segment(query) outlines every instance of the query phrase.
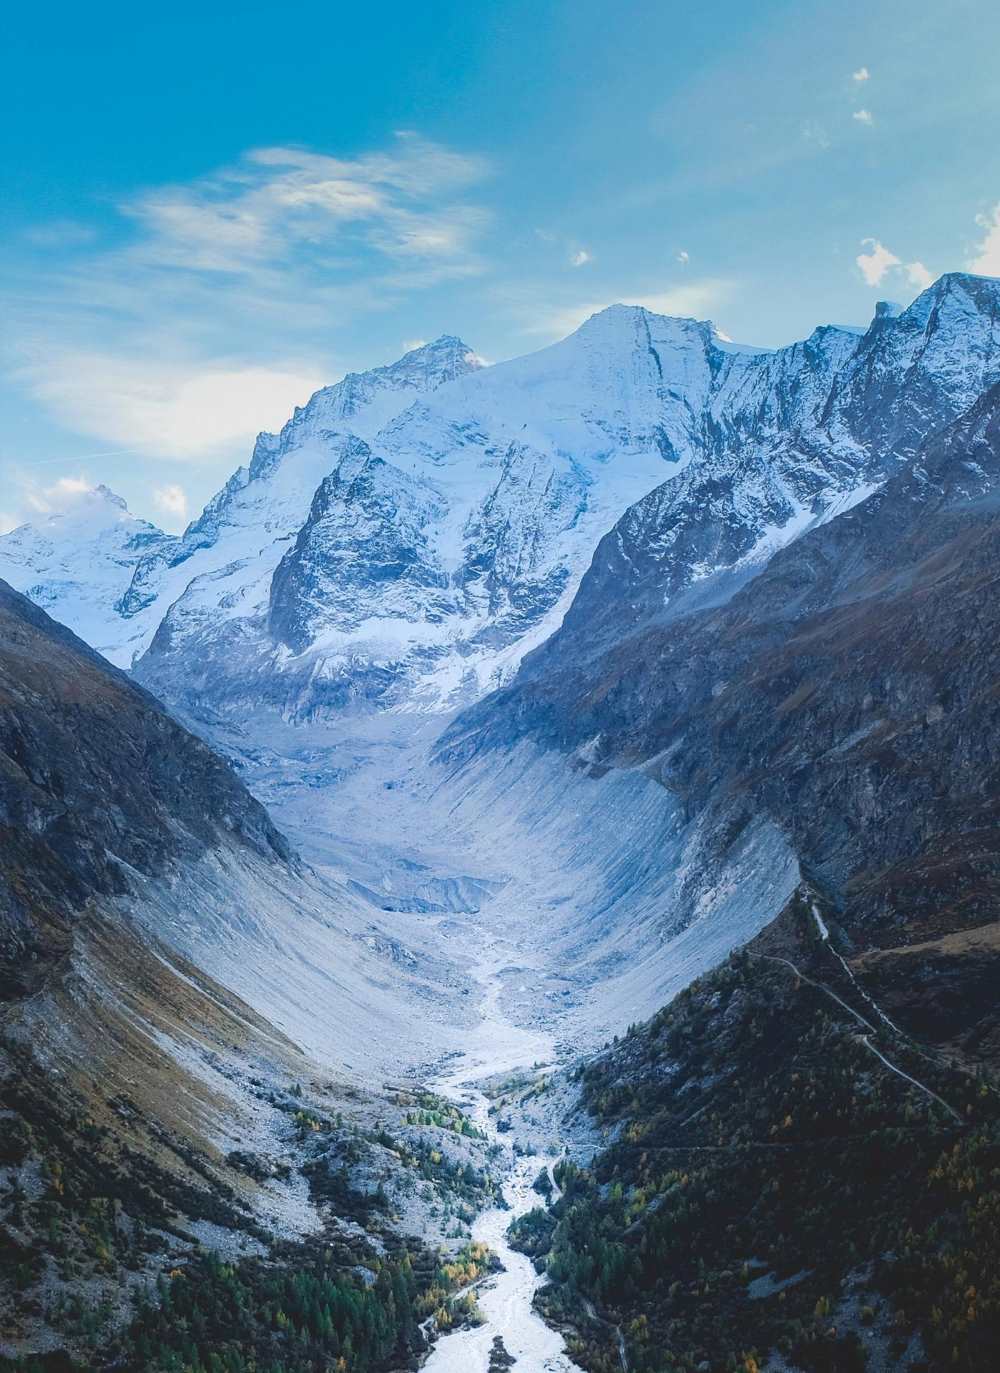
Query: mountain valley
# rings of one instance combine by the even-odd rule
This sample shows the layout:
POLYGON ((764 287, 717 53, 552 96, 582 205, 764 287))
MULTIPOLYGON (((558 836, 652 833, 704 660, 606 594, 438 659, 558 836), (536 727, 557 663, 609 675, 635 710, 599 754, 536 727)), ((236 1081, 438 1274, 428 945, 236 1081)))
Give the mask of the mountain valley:
POLYGON ((861 328, 821 326, 804 342, 773 351, 733 345, 708 324, 615 305, 551 348, 491 367, 451 335, 320 391, 254 453, 181 536, 164 535, 99 486, 74 510, 0 537, 0 1111, 4 1120, 0 1368, 287 1373, 309 1370, 565 1373, 988 1368, 1000 1338, 995 1229, 1000 1112, 996 557, 1000 480, 1000 281, 953 273, 861 328))

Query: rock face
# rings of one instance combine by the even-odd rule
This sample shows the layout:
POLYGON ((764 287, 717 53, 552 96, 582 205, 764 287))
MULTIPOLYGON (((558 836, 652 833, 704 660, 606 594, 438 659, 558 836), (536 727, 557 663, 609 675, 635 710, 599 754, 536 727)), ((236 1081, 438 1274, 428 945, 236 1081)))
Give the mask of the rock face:
POLYGON ((448 576, 429 541, 429 528, 443 512, 432 486, 395 472, 360 439, 351 441, 335 471, 321 482, 306 520, 293 546, 280 562, 270 585, 269 626, 273 638, 294 652, 305 652, 324 632, 355 633, 374 610, 383 619, 411 620, 426 607, 428 615, 434 613, 433 591, 441 593, 438 614, 447 613, 448 576))
POLYGON ((838 330, 820 329, 805 344, 756 360, 745 375, 732 377, 713 405, 713 416, 697 458, 682 473, 633 506, 599 544, 591 566, 561 628, 542 651, 545 663, 581 655, 655 618, 671 618, 724 599, 762 568, 777 549, 851 507, 912 459, 920 445, 970 407, 1000 375, 1000 284, 989 279, 945 276, 900 315, 881 307, 868 331, 858 339, 838 330))
POLYGON ((133 875, 161 876, 172 863, 197 859, 211 849, 234 845, 251 851, 266 862, 287 865, 292 855, 262 809, 219 757, 183 729, 155 701, 20 594, 0 582, 0 840, 5 858, 0 876, 0 999, 35 991, 70 946, 73 917, 92 900, 126 894, 133 875))
MULTIPOLYGON (((765 568, 721 605, 696 608, 644 626, 582 661, 554 644, 527 667, 513 685, 460 718, 445 740, 445 753, 462 755, 528 738, 574 753, 592 768, 644 765, 700 819, 720 863, 751 821, 769 820, 789 837, 803 872, 834 907, 846 947, 864 955, 888 1005, 939 1036, 994 1043, 996 1006, 979 995, 957 996, 956 958, 975 971, 977 987, 998 956, 994 921, 1000 886, 996 817, 1000 799, 1000 724, 996 703, 998 621, 993 579, 1000 543, 1000 386, 993 385, 965 414, 927 441, 911 462, 869 497, 776 553, 765 568)), ((592 593, 597 581, 584 583, 579 600, 592 593)))

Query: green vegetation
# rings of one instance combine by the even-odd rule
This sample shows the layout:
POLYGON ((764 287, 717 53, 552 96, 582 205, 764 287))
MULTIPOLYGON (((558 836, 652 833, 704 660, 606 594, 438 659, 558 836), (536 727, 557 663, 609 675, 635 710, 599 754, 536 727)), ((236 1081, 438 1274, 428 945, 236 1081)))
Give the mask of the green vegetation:
MULTIPOLYGON (((371 1268, 341 1267, 352 1255, 321 1243, 288 1247, 277 1263, 251 1258, 229 1265, 211 1256, 200 1258, 159 1282, 154 1298, 142 1302, 131 1325, 101 1351, 100 1364, 134 1373, 369 1373, 408 1365, 428 1346, 419 1325, 432 1316, 440 1329, 476 1316, 472 1294, 449 1304, 449 1295, 475 1281, 488 1269, 489 1253, 483 1246, 470 1246, 449 1263, 401 1250, 387 1260, 371 1260, 371 1268)), ((46 1367, 43 1361, 0 1361, 3 1373, 33 1373, 46 1367)), ((64 1363, 67 1369, 89 1370, 96 1366, 90 1360, 64 1363)))
MULTIPOLYGON (((882 1347, 894 1367, 916 1333, 924 1354, 908 1366, 992 1373, 1000 1343, 1000 1097, 984 1076, 950 1070, 889 1032, 876 1043, 900 1068, 927 1084, 957 1110, 962 1123, 881 1063, 861 1039, 862 1027, 823 991, 803 981, 785 964, 742 953, 692 987, 666 1009, 587 1066, 580 1077, 588 1107, 615 1137, 589 1170, 562 1161, 554 1171, 563 1193, 550 1212, 535 1210, 514 1227, 519 1247, 544 1259, 551 1282, 540 1298, 547 1315, 574 1324, 573 1357, 597 1373, 620 1369, 615 1326, 621 1327, 633 1373, 672 1373, 676 1370, 756 1370, 774 1348, 800 1368, 854 1373, 866 1366, 865 1347, 882 1347)), ((830 984, 836 979, 828 951, 812 948, 811 976, 830 984)), ((848 1000, 852 989, 838 982, 836 992, 848 1000)))
MULTIPOLYGON (((414 1366, 427 1341, 421 1324, 441 1330, 478 1319, 474 1291, 464 1292, 493 1262, 484 1246, 466 1244, 453 1258, 415 1243, 404 1248, 393 1229, 393 1197, 422 1189, 450 1239, 464 1240, 476 1209, 493 1195, 493 1183, 484 1169, 462 1156, 449 1158, 438 1145, 444 1138, 468 1156, 460 1111, 448 1117, 448 1136, 408 1129, 397 1139, 382 1122, 369 1127, 323 1111, 298 1088, 274 1100, 287 1118, 287 1139, 296 1145, 296 1164, 236 1149, 226 1158, 229 1167, 257 1182, 288 1179, 294 1165, 307 1175, 315 1200, 329 1202, 335 1214, 357 1220, 366 1230, 348 1241, 335 1236, 270 1248, 269 1255, 225 1263, 203 1251, 189 1229, 191 1220, 208 1220, 245 1236, 267 1241, 242 1197, 196 1149, 142 1114, 126 1097, 88 1103, 71 1087, 33 1071, 31 1057, 4 1043, 8 1073, 0 1082, 0 1165, 20 1170, 0 1198, 0 1299, 5 1339, 39 1329, 59 1348, 21 1361, 0 1359, 2 1373, 81 1373, 106 1369, 177 1373, 363 1373, 414 1366), (100 1124, 89 1111, 104 1110, 100 1124)), ((432 1097, 419 1110, 438 1110, 432 1097)))
POLYGON ((394 1098, 396 1105, 408 1109, 405 1118, 407 1124, 423 1127, 434 1127, 450 1130, 467 1138, 484 1139, 484 1135, 457 1106, 437 1094, 422 1089, 417 1091, 397 1091, 394 1098))

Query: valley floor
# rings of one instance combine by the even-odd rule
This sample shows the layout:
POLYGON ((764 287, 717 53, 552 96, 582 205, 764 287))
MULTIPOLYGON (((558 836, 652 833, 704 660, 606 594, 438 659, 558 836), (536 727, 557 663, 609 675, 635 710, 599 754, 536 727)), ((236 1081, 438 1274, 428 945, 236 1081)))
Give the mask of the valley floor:
MULTIPOLYGON (((509 955, 498 971, 498 1004, 513 1025, 551 1034, 566 1056, 597 1047, 630 1023, 645 1018, 698 975, 754 936, 783 905, 798 880, 797 866, 777 836, 764 830, 750 835, 737 868, 703 877, 708 858, 699 852, 697 832, 685 824, 670 794, 641 770, 594 775, 560 755, 520 748, 458 767, 433 761, 434 747, 448 721, 446 716, 379 715, 299 727, 251 720, 240 735, 212 732, 212 742, 230 752, 251 789, 318 872, 359 899, 370 914, 372 951, 395 960, 397 975, 425 966, 447 970, 448 994, 426 1006, 444 1050, 461 1046, 466 1028, 478 1024, 482 985, 473 974, 483 942, 499 941, 509 955)), ((386 1045, 395 1060, 412 1046, 386 1045)))
POLYGON ((313 865, 373 903, 380 923, 416 957, 452 964, 457 991, 448 1027, 452 1042, 436 1065, 410 1064, 410 1071, 461 1108, 493 1143, 501 1139, 499 1120, 517 1148, 500 1205, 482 1212, 472 1227, 472 1241, 487 1244, 504 1270, 476 1283, 480 1322, 440 1337, 424 1367, 431 1373, 486 1373, 498 1339, 521 1373, 582 1373, 565 1352, 562 1336, 540 1318, 532 1302, 544 1281, 527 1256, 512 1249, 505 1238, 510 1223, 540 1203, 532 1182, 561 1156, 589 1157, 599 1140, 582 1113, 566 1112, 567 1096, 548 1100, 546 1069, 554 1070, 575 1051, 586 988, 566 969, 553 966, 553 952, 564 924, 558 913, 565 904, 557 872, 532 860, 527 840, 520 854, 496 845, 474 821, 481 810, 458 816, 454 789, 428 768, 428 750, 443 725, 440 718, 381 717, 322 732, 310 731, 307 760, 300 756, 302 731, 279 732, 274 752, 248 761, 246 780, 313 865), (520 1087, 531 1103, 517 1101, 520 1087))

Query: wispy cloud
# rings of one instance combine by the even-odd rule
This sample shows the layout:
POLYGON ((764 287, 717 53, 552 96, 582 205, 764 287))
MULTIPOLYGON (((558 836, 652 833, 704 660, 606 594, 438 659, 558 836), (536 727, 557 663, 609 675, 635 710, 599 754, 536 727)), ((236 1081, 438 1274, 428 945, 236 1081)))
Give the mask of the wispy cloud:
POLYGON ((93 244, 98 236, 96 230, 91 226, 72 219, 57 219, 44 224, 34 226, 25 231, 24 236, 29 243, 42 248, 55 251, 93 244))
POLYGON ((117 241, 95 244, 73 225, 40 226, 34 242, 47 250, 58 239, 68 248, 62 259, 48 257, 34 278, 16 280, 6 294, 10 313, 16 320, 4 360, 9 374, 69 428, 158 457, 188 460, 225 449, 277 424, 318 385, 336 378, 329 345, 338 323, 384 309, 441 283, 476 276, 485 270, 481 244, 491 217, 470 194, 490 171, 484 159, 449 149, 405 130, 384 150, 345 160, 300 148, 280 146, 251 150, 235 165, 188 183, 154 187, 120 201, 117 241))
POLYGON ((187 496, 183 487, 176 483, 169 483, 153 489, 153 504, 166 518, 164 522, 170 526, 180 528, 186 522, 188 510, 187 496))
POLYGON ((1000 276, 1000 202, 988 213, 978 216, 976 222, 984 232, 984 236, 977 246, 968 264, 969 270, 983 275, 1000 276))
POLYGON ((862 65, 852 73, 852 80, 856 83, 862 83, 867 82, 870 78, 870 73, 867 66, 862 65))
POLYGON ((570 256, 570 265, 577 268, 584 266, 592 261, 592 255, 585 249, 581 248, 572 252, 570 256))
POLYGON ((132 359, 118 354, 67 350, 53 355, 44 367, 36 367, 27 374, 34 392, 62 423, 78 432, 128 444, 137 452, 189 461, 217 451, 234 442, 251 440, 260 430, 277 424, 329 378, 306 367, 269 367, 222 363, 162 361, 153 356, 132 359))
POLYGON ((22 496, 24 505, 34 514, 49 515, 66 514, 78 508, 93 496, 94 489, 92 484, 83 474, 76 476, 64 476, 47 485, 40 484, 30 478, 25 480, 22 496))
POLYGON ((677 252, 675 260, 682 265, 687 265, 690 260, 690 255, 687 250, 682 249, 677 252))
POLYGON ((852 118, 863 125, 870 126, 874 124, 874 117, 868 109, 862 108, 853 112, 852 118))
POLYGON ((240 273, 255 271, 264 262, 280 264, 295 247, 308 251, 338 248, 351 232, 388 257, 460 255, 470 251, 472 237, 485 218, 483 210, 449 199, 484 177, 487 166, 481 158, 456 153, 409 133, 399 133, 391 152, 345 160, 291 147, 272 147, 250 151, 239 164, 192 183, 158 188, 122 202, 119 209, 142 228, 142 237, 130 252, 135 259, 157 265, 210 272, 240 273))

